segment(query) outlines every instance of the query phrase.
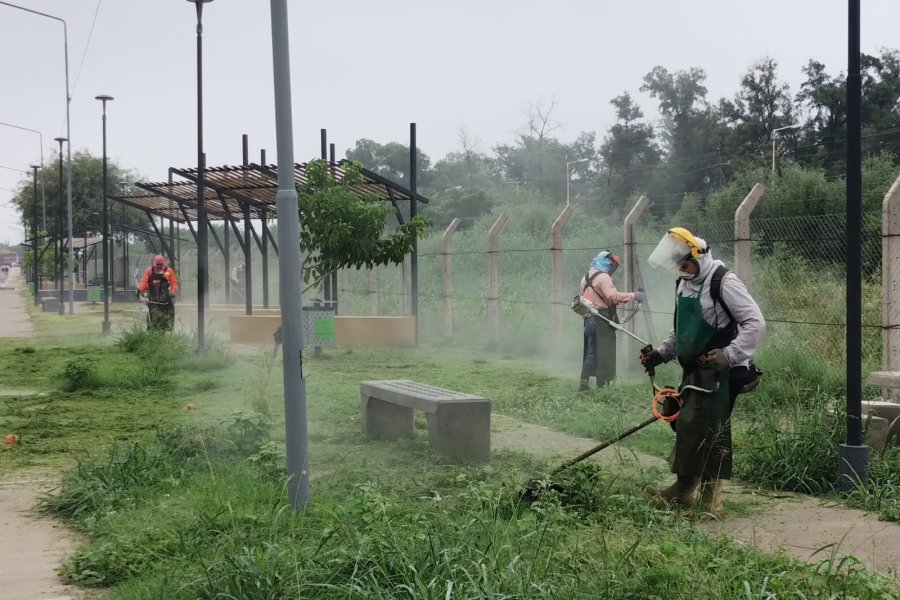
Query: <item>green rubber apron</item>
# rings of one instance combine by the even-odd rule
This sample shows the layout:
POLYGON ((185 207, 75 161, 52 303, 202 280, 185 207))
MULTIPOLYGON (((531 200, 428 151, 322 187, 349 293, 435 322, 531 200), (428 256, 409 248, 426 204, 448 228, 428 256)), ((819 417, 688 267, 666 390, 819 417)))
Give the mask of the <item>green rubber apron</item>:
POLYGON ((715 390, 710 394, 687 389, 682 395, 684 402, 676 422, 676 441, 671 470, 680 476, 710 479, 730 479, 732 475, 732 451, 730 423, 729 381, 726 370, 723 377, 712 368, 699 365, 696 359, 712 349, 709 345, 718 331, 703 318, 700 299, 703 290, 702 286, 695 298, 678 296, 676 314, 676 354, 683 369, 682 385, 693 385, 701 388, 715 390))

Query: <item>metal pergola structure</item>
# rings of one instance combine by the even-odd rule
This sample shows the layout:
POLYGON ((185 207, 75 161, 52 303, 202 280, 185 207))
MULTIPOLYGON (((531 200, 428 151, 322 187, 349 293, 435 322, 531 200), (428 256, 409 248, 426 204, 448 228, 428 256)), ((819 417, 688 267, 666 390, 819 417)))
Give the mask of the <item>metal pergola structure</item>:
MULTIPOLYGON (((269 245, 278 254, 277 243, 268 226, 270 212, 275 208, 278 189, 278 166, 273 164, 247 163, 245 153, 245 165, 208 167, 203 170, 203 181, 207 227, 225 260, 225 298, 230 301, 230 256, 228 250, 230 233, 234 234, 244 255, 244 294, 246 314, 251 315, 253 308, 252 290, 251 253, 254 243, 259 250, 262 260, 263 308, 269 308, 269 245), (226 222, 223 240, 212 226, 213 220, 226 222), (252 221, 261 222, 261 231, 256 230, 252 221), (243 232, 238 226, 243 223, 243 232)), ((174 265, 181 262, 174 241, 174 223, 186 224, 195 242, 199 243, 199 211, 197 206, 199 173, 196 168, 173 168, 169 169, 169 182, 138 182, 134 184, 137 189, 131 193, 108 196, 112 200, 144 212, 150 224, 149 230, 120 226, 125 230, 144 235, 153 248, 166 255, 174 265), (158 225, 154 216, 170 222, 168 240, 162 226, 158 225), (181 179, 172 181, 174 175, 181 179)), ((410 202, 414 195, 410 190, 370 170, 361 168, 362 183, 347 188, 361 198, 374 198, 392 203, 399 224, 406 222, 400 203, 410 202)), ((308 185, 307 163, 294 163, 294 181, 298 187, 308 185)), ((338 183, 344 179, 349 161, 332 162, 328 165, 332 176, 338 183)), ((336 286, 325 284, 325 302, 337 303, 336 286)), ((428 199, 415 194, 417 202, 428 203, 428 199)))

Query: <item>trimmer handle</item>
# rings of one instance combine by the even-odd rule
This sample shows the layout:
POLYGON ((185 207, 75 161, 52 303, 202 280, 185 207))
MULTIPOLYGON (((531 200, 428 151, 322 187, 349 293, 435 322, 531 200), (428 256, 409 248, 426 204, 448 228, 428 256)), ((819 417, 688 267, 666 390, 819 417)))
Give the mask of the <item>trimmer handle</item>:
MULTIPOLYGON (((652 345, 648 344, 640 350, 642 356, 647 357, 653 350, 652 345)), ((655 366, 651 365, 647 366, 645 362, 645 369, 648 374, 651 378, 655 377, 655 366)))

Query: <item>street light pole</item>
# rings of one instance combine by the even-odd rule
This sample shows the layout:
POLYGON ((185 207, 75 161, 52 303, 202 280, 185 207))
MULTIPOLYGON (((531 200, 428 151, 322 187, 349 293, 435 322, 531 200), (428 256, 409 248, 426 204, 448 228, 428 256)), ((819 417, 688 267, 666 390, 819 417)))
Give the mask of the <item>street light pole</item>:
POLYGON ((848 492, 868 485, 870 448, 863 439, 862 376, 862 189, 861 105, 862 99, 861 52, 861 0, 848 0, 848 66, 846 82, 847 129, 846 164, 846 247, 847 255, 846 316, 847 322, 846 345, 846 394, 847 428, 846 440, 839 448, 838 490, 848 492))
POLYGON ((103 189, 102 235, 103 257, 103 285, 104 307, 104 319, 102 323, 102 333, 105 335, 110 333, 109 309, 109 252, 108 203, 108 184, 107 180, 108 174, 106 125, 107 121, 106 112, 106 103, 114 99, 111 95, 101 94, 94 98, 102 102, 102 135, 103 169, 102 185, 103 189))
POLYGON ((38 216, 37 181, 37 171, 42 166, 34 165, 30 165, 34 172, 33 189, 34 193, 32 219, 32 243, 33 287, 34 305, 38 306, 39 272, 39 260, 37 224, 38 216))
POLYGON ((774 129, 771 136, 772 142, 771 172, 773 177, 775 176, 776 168, 776 135, 780 132, 789 130, 798 129, 802 126, 798 124, 793 124, 791 125, 774 129))
POLYGON ((573 161, 566 161, 566 207, 570 206, 570 165, 589 161, 591 158, 584 158, 573 161))
POLYGON ((38 134, 39 138, 40 146, 41 190, 42 204, 42 230, 46 231, 46 203, 45 196, 44 173, 43 166, 44 168, 43 146, 42 135, 39 131, 16 125, 4 122, 0 122, 1 125, 26 131, 38 134))
POLYGON ((196 28, 197 60, 197 129, 198 197, 197 201, 198 211, 198 338, 198 352, 205 352, 205 311, 206 295, 208 284, 208 247, 207 214, 205 202, 205 187, 204 183, 205 157, 203 142, 203 107, 202 84, 202 13, 203 5, 213 0, 186 0, 196 5, 197 24, 196 28))
POLYGON ((293 509, 306 507, 309 501, 309 475, 306 388, 302 362, 303 335, 302 322, 302 290, 300 285, 303 273, 300 251, 298 198, 294 177, 290 68, 287 0, 271 0, 271 16, 277 151, 278 157, 278 190, 276 198, 278 221, 278 244, 281 249, 279 264, 280 284, 280 305, 282 318, 283 372, 286 455, 289 503, 293 509))
MULTIPOLYGON (((67 25, 66 21, 58 17, 0 0, 0 4, 4 5, 61 22, 64 29, 64 48, 65 70, 66 100, 66 118, 67 140, 71 140, 70 117, 71 96, 69 90, 69 78, 67 32, 67 25)), ((72 236, 72 184, 71 161, 71 143, 67 147, 67 186, 68 232, 69 260, 74 265, 74 252, 72 236)), ((69 315, 74 314, 74 271, 69 267, 69 279, 70 283, 69 296, 69 315)), ((60 305, 63 306, 63 299, 60 297, 60 305)))
POLYGON ((57 280, 56 285, 58 293, 58 315, 64 315, 63 282, 64 273, 63 266, 65 262, 62 256, 63 252, 62 241, 62 218, 63 196, 63 144, 67 142, 67 138, 61 137, 54 138, 59 144, 59 198, 56 213, 56 224, 57 250, 55 258, 57 280))

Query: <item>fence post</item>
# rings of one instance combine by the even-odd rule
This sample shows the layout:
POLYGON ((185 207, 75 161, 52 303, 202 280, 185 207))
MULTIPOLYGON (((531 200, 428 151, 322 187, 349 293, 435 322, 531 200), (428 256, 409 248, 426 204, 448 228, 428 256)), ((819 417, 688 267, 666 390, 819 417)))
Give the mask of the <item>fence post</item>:
POLYGON ((369 269, 368 286, 369 308, 370 316, 378 316, 379 312, 378 287, 377 267, 375 265, 369 269))
POLYGON ((507 214, 501 213, 489 231, 489 274, 488 307, 489 342, 493 348, 499 344, 499 277, 498 260, 499 244, 498 240, 500 232, 508 218, 507 214))
POLYGON ((900 236, 900 185, 900 177, 898 177, 884 197, 882 209, 882 336, 882 367, 884 371, 893 372, 900 370, 900 236))
POLYGON ((454 218, 443 233, 442 240, 443 272, 443 297, 444 325, 445 335, 449 338, 453 336, 453 305, 452 296, 453 292, 451 240, 460 223, 460 218, 454 218))
POLYGON ((563 258, 562 237, 563 231, 574 210, 573 206, 566 206, 554 222, 551 229, 552 285, 552 321, 553 325, 552 338, 554 347, 559 347, 561 340, 564 310, 562 278, 563 268, 563 258))
POLYGON ((349 314, 350 288, 350 275, 348 267, 340 270, 340 284, 338 292, 338 297, 345 308, 342 312, 339 307, 341 305, 336 305, 336 314, 349 314))
MULTIPOLYGON (((634 291, 639 280, 637 260, 635 251, 636 241, 634 230, 636 224, 649 206, 649 199, 645 196, 641 196, 636 202, 625 218, 623 235, 624 245, 625 277, 625 291, 634 291)), ((638 356, 637 342, 630 336, 619 336, 619 339, 625 337, 627 350, 626 354, 631 360, 627 364, 634 365, 633 357, 638 356)), ((631 319, 624 325, 628 331, 635 333, 635 327, 636 319, 631 319)), ((652 344, 652 335, 656 332, 648 331, 652 344)))
POLYGON ((402 317, 408 315, 407 307, 408 289, 409 283, 407 275, 406 260, 404 260, 398 264, 400 280, 399 313, 402 317))
POLYGON ((735 237, 734 246, 734 271, 740 280, 749 287, 751 274, 751 265, 750 252, 751 248, 750 231, 750 216, 758 202, 765 192, 765 186, 757 182, 736 210, 734 218, 734 233, 735 237))

